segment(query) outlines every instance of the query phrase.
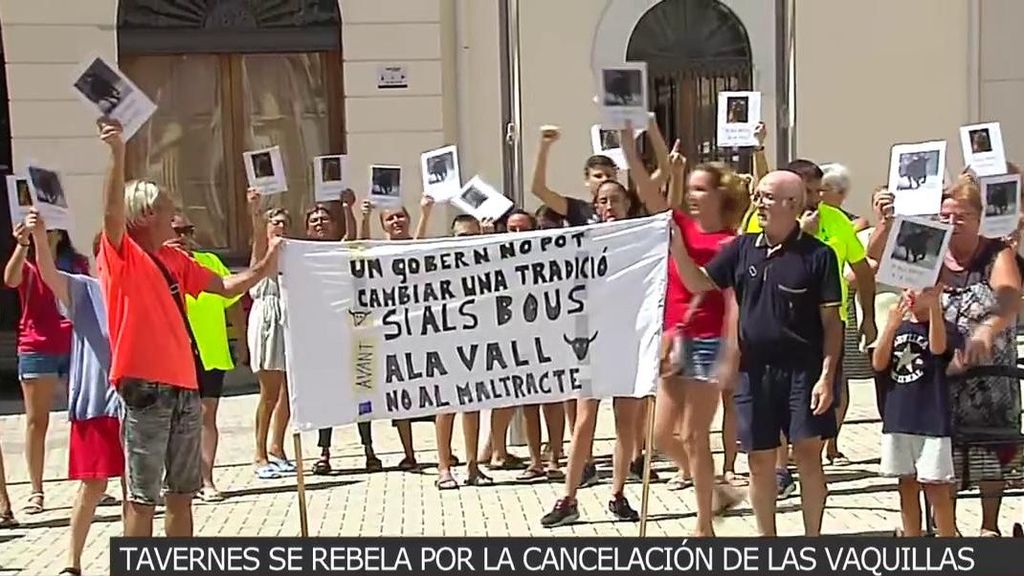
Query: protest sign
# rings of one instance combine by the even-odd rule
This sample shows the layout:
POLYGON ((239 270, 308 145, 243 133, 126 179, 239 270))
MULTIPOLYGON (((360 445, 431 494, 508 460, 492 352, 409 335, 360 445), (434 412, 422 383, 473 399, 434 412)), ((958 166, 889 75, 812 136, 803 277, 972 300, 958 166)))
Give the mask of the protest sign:
POLYGON ((281 258, 283 294, 289 316, 286 345, 293 422, 299 430, 309 430, 374 419, 398 419, 437 414, 552 402, 575 397, 640 397, 653 394, 657 375, 667 269, 669 231, 667 215, 578 228, 410 242, 329 243, 288 240, 281 258))

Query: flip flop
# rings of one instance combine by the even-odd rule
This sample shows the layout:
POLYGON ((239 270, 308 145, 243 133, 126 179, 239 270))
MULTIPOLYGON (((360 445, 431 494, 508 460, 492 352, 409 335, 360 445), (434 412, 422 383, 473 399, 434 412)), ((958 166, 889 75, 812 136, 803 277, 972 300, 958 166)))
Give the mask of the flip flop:
POLYGON ((71 567, 66 567, 59 572, 57 576, 62 576, 66 575, 71 576, 82 576, 82 570, 71 567))
POLYGON ((728 485, 736 488, 740 488, 749 486, 749 481, 743 477, 739 476, 732 472, 727 472, 727 473, 717 478, 716 481, 720 484, 728 485))
POLYGON ((44 511, 44 493, 37 492, 32 494, 28 497, 27 502, 21 511, 28 515, 35 515, 44 511))
POLYGON ((221 502, 225 500, 225 496, 218 490, 209 487, 205 487, 197 493, 197 497, 204 502, 211 503, 221 502))
POLYGON ((486 487, 494 485, 494 480, 481 472, 477 472, 476 474, 468 477, 465 483, 467 486, 478 487, 486 487))
POLYGON ((441 476, 436 480, 435 484, 438 489, 443 491, 446 490, 455 490, 459 488, 459 484, 449 472, 441 476))
POLYGON ((544 469, 528 468, 515 477, 516 482, 529 483, 541 480, 548 480, 548 475, 544 469))
POLYGON ((832 456, 826 456, 827 465, 839 467, 843 467, 851 465, 851 461, 842 453, 840 452, 832 456))
POLYGON ((1000 537, 1002 536, 1000 532, 986 529, 982 529, 979 534, 979 537, 983 538, 987 538, 1000 537))
POLYGON ((12 511, 9 510, 4 513, 0 515, 0 529, 10 529, 18 527, 20 524, 16 519, 12 511))
POLYGON ((267 464, 256 468, 255 473, 258 478, 263 480, 276 479, 280 479, 282 476, 278 468, 271 464, 267 464))
POLYGON ((668 481, 668 489, 670 490, 677 491, 687 489, 693 486, 693 480, 676 476, 668 481))
POLYGON ((545 472, 548 479, 552 481, 561 481, 565 479, 565 473, 561 469, 555 468, 547 468, 545 472))
POLYGON ((505 471, 520 470, 525 469, 527 465, 525 460, 516 456, 509 454, 506 459, 498 463, 490 462, 485 466, 490 470, 496 470, 505 471))
POLYGON ((415 471, 419 469, 419 463, 414 459, 409 458, 405 458, 398 464, 398 468, 400 471, 409 472, 415 471))
POLYGON ((105 493, 98 503, 98 506, 112 506, 119 505, 120 501, 115 497, 105 493))

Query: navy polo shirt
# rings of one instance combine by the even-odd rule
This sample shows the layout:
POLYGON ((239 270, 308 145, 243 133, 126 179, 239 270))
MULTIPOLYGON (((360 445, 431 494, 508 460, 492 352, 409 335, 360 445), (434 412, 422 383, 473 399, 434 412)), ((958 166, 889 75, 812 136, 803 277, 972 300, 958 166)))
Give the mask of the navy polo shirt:
POLYGON ((733 288, 739 307, 739 344, 742 365, 783 365, 820 363, 823 353, 824 332, 819 309, 824 306, 840 306, 842 295, 835 252, 824 243, 794 227, 793 232, 781 243, 771 247, 763 233, 743 234, 725 248, 704 268, 710 278, 720 289, 733 288))

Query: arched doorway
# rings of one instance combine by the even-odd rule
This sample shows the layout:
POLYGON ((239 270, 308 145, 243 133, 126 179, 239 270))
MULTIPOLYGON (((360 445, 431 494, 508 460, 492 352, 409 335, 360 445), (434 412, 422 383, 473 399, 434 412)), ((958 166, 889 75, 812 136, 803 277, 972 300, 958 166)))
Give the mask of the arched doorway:
POLYGON ((651 105, 659 124, 669 142, 680 139, 690 164, 713 160, 726 160, 749 172, 749 154, 733 150, 719 150, 716 140, 717 94, 722 91, 750 90, 752 86, 752 58, 750 41, 745 26, 731 9, 718 0, 662 0, 647 11, 636 24, 630 36, 626 53, 626 61, 642 61, 648 64, 651 105))
POLYGON ((288 192, 266 198, 266 202, 288 208, 297 221, 312 202, 311 159, 318 155, 345 152, 341 51, 341 17, 337 0, 276 0, 268 3, 244 0, 121 0, 118 9, 119 66, 159 106, 155 117, 129 142, 127 168, 130 177, 150 177, 168 188, 196 226, 198 241, 236 261, 247 260, 251 226, 245 203, 247 184, 242 156, 245 151, 280 145, 288 181, 288 192))

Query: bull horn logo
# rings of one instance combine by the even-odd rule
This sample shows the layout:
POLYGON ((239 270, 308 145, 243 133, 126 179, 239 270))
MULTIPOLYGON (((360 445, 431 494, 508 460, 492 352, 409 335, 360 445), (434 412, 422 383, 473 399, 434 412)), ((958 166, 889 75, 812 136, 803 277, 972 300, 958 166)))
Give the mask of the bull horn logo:
POLYGON ((588 357, 590 345, 596 340, 599 333, 596 331, 590 338, 584 337, 578 337, 571 340, 567 335, 563 335, 563 339, 571 348, 578 361, 582 362, 588 357))

